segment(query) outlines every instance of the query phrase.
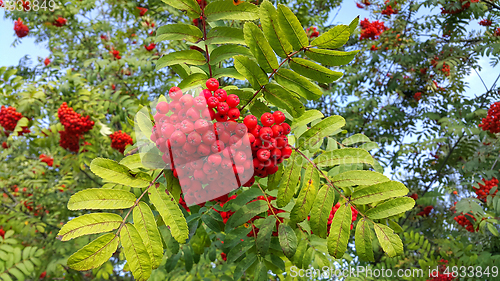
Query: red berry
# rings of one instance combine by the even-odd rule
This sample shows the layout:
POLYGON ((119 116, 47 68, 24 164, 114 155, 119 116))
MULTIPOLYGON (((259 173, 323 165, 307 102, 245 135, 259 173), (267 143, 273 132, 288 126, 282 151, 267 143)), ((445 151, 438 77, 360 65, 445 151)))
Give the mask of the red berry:
POLYGON ((213 96, 211 91, 207 89, 203 89, 200 95, 201 96, 205 97, 205 99, 207 99, 213 96))
POLYGON ((265 149, 259 149, 256 154, 259 161, 263 162, 269 159, 271 155, 271 152, 269 150, 265 149))
POLYGON ((231 108, 230 110, 229 108, 228 114, 227 112, 228 117, 232 120, 238 119, 240 117, 240 113, 239 109, 235 108, 231 108))
POLYGON ((213 167, 218 167, 221 163, 222 159, 220 155, 218 154, 213 154, 209 156, 207 160, 207 163, 213 167))
POLYGON ((207 162, 203 166, 203 172, 207 175, 208 175, 212 174, 216 172, 215 168, 207 162))
POLYGON ((267 127, 262 127, 264 128, 260 129, 259 134, 260 138, 264 140, 270 140, 273 136, 273 130, 271 128, 267 127))
POLYGON ((207 104, 209 108, 216 108, 218 106, 219 102, 219 100, 215 97, 211 97, 207 99, 207 104))
POLYGON ((188 143, 193 146, 197 146, 201 144, 202 139, 201 135, 197 132, 191 132, 187 137, 187 143, 188 143))
POLYGON ((238 96, 234 94, 230 94, 229 96, 228 94, 226 101, 231 108, 234 108, 238 106, 240 102, 240 100, 238 96))
POLYGON ((217 105, 217 109, 218 113, 223 114, 227 114, 229 110, 229 105, 225 102, 221 102, 219 99, 219 104, 217 105))
POLYGON ((289 124, 285 123, 282 123, 281 126, 282 126, 284 131, 283 130, 283 135, 287 135, 291 132, 291 128, 289 124))
POLYGON ((242 137, 246 134, 247 134, 248 131, 246 126, 245 125, 240 123, 241 124, 238 124, 235 130, 235 134, 240 137, 242 137))
POLYGON ((214 132, 215 131, 209 131, 205 132, 202 137, 203 142, 209 145, 210 145, 216 141, 216 136, 214 132))
POLYGON ((285 136, 282 137, 277 137, 276 140, 276 145, 275 147, 279 149, 285 148, 288 143, 288 138, 285 136))
POLYGON ((214 96, 221 102, 225 102, 227 98, 227 92, 223 89, 218 89, 214 92, 214 96))
POLYGON ((234 162, 237 164, 241 164, 245 163, 245 162, 247 158, 245 153, 241 151, 240 151, 238 152, 237 152, 234 158, 234 162))
POLYGON ((225 146, 223 142, 219 140, 215 141, 211 146, 211 149, 213 153, 217 153, 223 151, 225 146))
POLYGON ((183 95, 181 89, 177 87, 172 87, 169 91, 169 96, 175 101, 179 100, 182 96, 183 95))
POLYGON ((202 110, 206 108, 207 107, 206 100, 203 96, 199 96, 194 98, 193 103, 194 108, 198 110, 202 110))
POLYGON ((191 133, 194 129, 194 127, 193 123, 187 120, 183 120, 180 125, 180 129, 183 133, 187 134, 191 133))
POLYGON ((172 134, 175 130, 175 128, 172 124, 168 123, 166 123, 162 125, 161 129, 161 133, 163 137, 163 138, 168 139, 170 138, 172 134))
POLYGON ((206 83, 206 87, 211 91, 215 91, 219 88, 219 84, 218 80, 214 78, 209 78, 211 79, 208 79, 206 83))
POLYGON ((262 144, 261 144, 260 148, 267 149, 271 150, 271 149, 275 147, 272 141, 271 142, 272 138, 271 140, 262 140, 262 144))
POLYGON ((272 129, 273 133, 273 136, 276 138, 282 136, 284 131, 283 127, 280 125, 273 125, 271 129, 272 129))
POLYGON ((199 110, 193 108, 189 108, 186 112, 186 115, 187 119, 193 122, 199 120, 200 116, 199 110))
POLYGON ((261 123, 266 127, 271 127, 275 122, 275 120, 273 114, 266 112, 261 117, 261 123))
POLYGON ((185 94, 179 100, 179 101, 185 110, 186 109, 189 107, 193 106, 193 99, 194 99, 191 95, 185 94))
POLYGON ((159 103, 158 103, 156 107, 156 110, 161 114, 167 114, 169 111, 169 104, 167 102, 163 101, 159 103))
POLYGON ((253 115, 249 115, 245 117, 243 123, 244 121, 244 123, 250 131, 258 125, 258 119, 253 115))
POLYGON ((249 129, 250 133, 252 133, 255 137, 256 135, 256 137, 260 135, 260 131, 262 127, 260 125, 256 125, 253 129, 249 129))
POLYGON ((278 160, 280 157, 281 159, 281 154, 282 154, 281 150, 277 148, 273 148, 275 149, 271 150, 271 159, 278 160))
POLYGON ((173 147, 181 147, 186 141, 186 136, 183 132, 176 130, 178 131, 173 132, 170 138, 170 142, 173 147))
POLYGON ((228 120, 228 116, 227 114, 223 114, 218 112, 216 113, 215 114, 215 120, 219 122, 224 122, 228 120))
POLYGON ((247 133, 248 138, 250 143, 253 143, 256 139, 254 135, 250 133, 247 133))
POLYGON ((290 146, 288 145, 281 150, 281 154, 283 159, 287 159, 291 156, 292 150, 290 146))
POLYGON ((210 127, 210 125, 207 120, 203 119, 199 119, 195 121, 194 126, 194 130, 200 134, 205 134, 203 133, 207 132, 210 127))
POLYGON ((283 112, 279 111, 275 111, 273 114, 274 119, 276 124, 280 124, 284 122, 286 118, 283 112))
POLYGON ((198 155, 203 156, 207 156, 209 155, 211 151, 210 146, 204 143, 202 143, 198 146, 197 151, 198 155))

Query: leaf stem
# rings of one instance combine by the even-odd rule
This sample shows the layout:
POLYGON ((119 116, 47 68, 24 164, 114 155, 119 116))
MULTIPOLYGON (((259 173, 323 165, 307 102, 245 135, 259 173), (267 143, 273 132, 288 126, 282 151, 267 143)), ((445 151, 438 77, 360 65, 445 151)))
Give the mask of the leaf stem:
POLYGON ((208 65, 210 78, 212 78, 213 75, 212 70, 210 63, 210 56, 208 48, 208 46, 206 43, 207 38, 206 23, 206 18, 204 12, 205 7, 202 7, 201 10, 201 14, 203 30, 203 40, 205 45, 206 59, 208 65))

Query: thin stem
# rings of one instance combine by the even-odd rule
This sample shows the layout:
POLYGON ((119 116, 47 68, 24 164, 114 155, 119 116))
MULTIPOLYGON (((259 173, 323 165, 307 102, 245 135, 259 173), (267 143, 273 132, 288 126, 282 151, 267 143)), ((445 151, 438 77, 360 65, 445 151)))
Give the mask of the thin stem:
POLYGON ((205 45, 206 59, 208 65, 210 78, 212 78, 213 75, 212 70, 210 63, 210 57, 209 53, 208 46, 205 41, 207 40, 206 23, 206 18, 204 12, 204 7, 202 7, 201 12, 202 21, 203 31, 203 40, 205 45))
POLYGON ((264 191, 261 187, 259 183, 257 181, 257 185, 264 195, 264 196, 269 208, 273 214, 277 221, 278 220, 279 222, 279 219, 274 211, 272 206, 269 201, 267 196, 264 191))
POLYGON ((9 192, 8 192, 7 188, 3 187, 3 192, 8 195, 8 196, 16 205, 18 202, 14 196, 9 192))

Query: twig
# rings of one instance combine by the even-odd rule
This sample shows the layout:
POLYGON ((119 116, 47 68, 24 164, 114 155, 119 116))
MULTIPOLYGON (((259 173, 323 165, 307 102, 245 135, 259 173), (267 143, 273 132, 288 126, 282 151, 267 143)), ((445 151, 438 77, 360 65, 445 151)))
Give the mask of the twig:
POLYGON ((81 172, 83 172, 83 174, 84 174, 91 180, 98 185, 102 185, 98 182, 87 173, 82 169, 81 168, 81 172))
POLYGON ((11 200, 16 204, 18 203, 18 202, 14 196, 9 192, 8 191, 6 187, 3 187, 3 189, 4 193, 8 195, 11 200))
POLYGON ((208 48, 208 46, 206 43, 207 38, 206 25, 206 19, 204 11, 204 7, 202 7, 201 12, 202 23, 203 29, 203 40, 205 45, 206 59, 208 65, 210 78, 212 78, 213 75, 212 70, 210 63, 210 56, 208 48))

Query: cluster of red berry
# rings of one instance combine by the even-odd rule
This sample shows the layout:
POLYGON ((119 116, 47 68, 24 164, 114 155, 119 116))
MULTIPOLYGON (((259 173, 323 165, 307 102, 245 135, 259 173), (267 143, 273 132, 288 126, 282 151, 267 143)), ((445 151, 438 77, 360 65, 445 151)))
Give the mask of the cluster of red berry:
POLYGON ((478 0, 460 0, 462 6, 460 7, 462 8, 456 9, 454 6, 455 1, 450 2, 450 6, 448 7, 441 7, 441 14, 447 14, 454 15, 462 12, 470 8, 470 4, 473 3, 477 3, 480 1, 478 0))
POLYGON ((8 144, 6 143, 8 142, 2 142, 2 148, 6 149, 9 148, 8 144))
POLYGON ((117 150, 121 153, 123 153, 127 145, 131 145, 133 144, 133 140, 131 136, 124 132, 120 130, 110 135, 111 141, 111 147, 117 150))
POLYGON ((145 14, 148 10, 147 8, 137 7, 135 7, 139 10, 139 14, 141 17, 145 15, 145 14))
POLYGON ((317 31, 317 27, 308 27, 306 30, 306 32, 309 38, 311 39, 319 36, 319 32, 317 31))
POLYGON ((455 278, 452 273, 443 273, 445 272, 449 272, 448 265, 448 261, 443 259, 442 259, 438 262, 441 264, 439 268, 439 272, 437 272, 437 276, 435 272, 432 272, 429 277, 431 277, 433 278, 426 281, 451 281, 455 279, 455 278))
MULTIPOLYGON (((0 124, 4 129, 6 136, 10 135, 10 132, 14 131, 15 127, 16 127, 17 123, 23 116, 21 113, 17 112, 15 107, 6 107, 2 105, 0 108, 0 124)), ((26 127, 22 127, 22 131, 17 134, 22 135, 26 133, 30 133, 30 130, 26 127)))
POLYGON ((473 214, 467 213, 464 215, 462 214, 455 217, 454 218, 455 221, 460 225, 466 228, 467 231, 471 232, 475 232, 478 230, 475 230, 473 224, 470 219, 472 219, 476 222, 476 218, 472 215, 473 214))
POLYGON ((479 25, 484 26, 490 26, 492 25, 492 21, 488 19, 484 19, 480 21, 479 24, 479 25))
POLYGON ((44 60, 44 65, 47 66, 49 65, 51 61, 50 60, 48 57, 44 60))
POLYGON ((14 28, 16 35, 20 38, 22 38, 28 35, 29 31, 29 29, 23 22, 21 18, 18 18, 18 20, 14 22, 14 28))
POLYGON ((498 36, 500 36, 500 27, 495 30, 495 34, 493 35, 498 36))
MULTIPOLYGON (((478 198, 484 202, 486 202, 487 196, 491 194, 490 193, 491 189, 498 186, 499 181, 494 176, 490 181, 483 179, 484 185, 480 183, 477 184, 481 187, 477 188, 473 187, 478 198)), ((493 195, 494 196, 497 194, 498 190, 496 190, 493 195)))
POLYGON ((5 230, 4 232, 3 227, 0 226, 0 236, 3 238, 5 238, 5 230))
MULTIPOLYGON (((330 233, 331 225, 333 221, 334 216, 336 212, 340 207, 340 203, 337 203, 337 204, 333 206, 328 219, 327 230, 328 235, 330 233)), ((351 208, 352 215, 351 226, 351 230, 353 229, 353 225, 354 221, 356 221, 358 213, 359 213, 354 207, 350 206, 351 208)), ((308 217, 308 220, 310 220, 310 214, 308 217)), ((311 230, 311 234, 313 233, 311 230)))
POLYGON ((367 39, 375 40, 376 39, 385 31, 388 29, 385 25, 384 22, 376 21, 371 22, 366 18, 360 22, 361 30, 360 40, 367 39))
POLYGON ((144 46, 147 51, 152 51, 156 46, 156 44, 154 43, 149 43, 151 44, 147 45, 144 46))
POLYGON ((44 154, 41 154, 39 157, 40 161, 45 163, 49 166, 52 167, 53 165, 53 158, 44 154))
POLYGON ((489 131, 494 134, 500 132, 500 102, 496 102, 491 105, 489 110, 488 111, 487 117, 482 119, 482 123, 478 125, 484 131, 489 131))
POLYGON ((92 129, 94 125, 94 121, 90 121, 90 116, 83 117, 77 113, 64 102, 58 110, 58 116, 60 120, 62 125, 65 127, 65 131, 59 131, 60 135, 60 146, 73 152, 78 152, 79 148, 79 141, 83 138, 83 134, 87 132, 92 129))
POLYGON ((420 92, 416 92, 413 97, 417 102, 421 99, 421 97, 422 93, 420 92))
POLYGON ((67 24, 67 20, 66 19, 59 16, 55 21, 54 19, 53 25, 57 27, 61 27, 67 24))
MULTIPOLYGON (((228 197, 227 194, 225 195, 220 197, 216 199, 215 200, 219 201, 219 205, 222 207, 229 201, 236 198, 237 196, 236 194, 231 196, 232 197, 228 197)), ((233 211, 220 211, 216 210, 221 216, 223 220, 223 223, 226 224, 228 220, 235 212, 233 211)))
POLYGON ((372 45, 370 49, 371 51, 375 51, 379 49, 379 48, 374 45, 372 45))
POLYGON ((110 53, 114 56, 115 59, 121 59, 120 53, 121 52, 115 49, 113 48, 115 47, 111 47, 110 53))
POLYGON ((368 6, 372 4, 367 0, 362 0, 361 3, 356 2, 356 6, 361 9, 366 8, 364 7, 368 6))
POLYGON ((387 5, 384 10, 381 11, 382 16, 383 15, 390 16, 393 14, 397 14, 398 12, 398 11, 396 8, 395 11, 392 7, 392 5, 387 5))
POLYGON ((426 206, 422 211, 417 214, 417 216, 429 216, 430 212, 433 210, 433 206, 426 206))

